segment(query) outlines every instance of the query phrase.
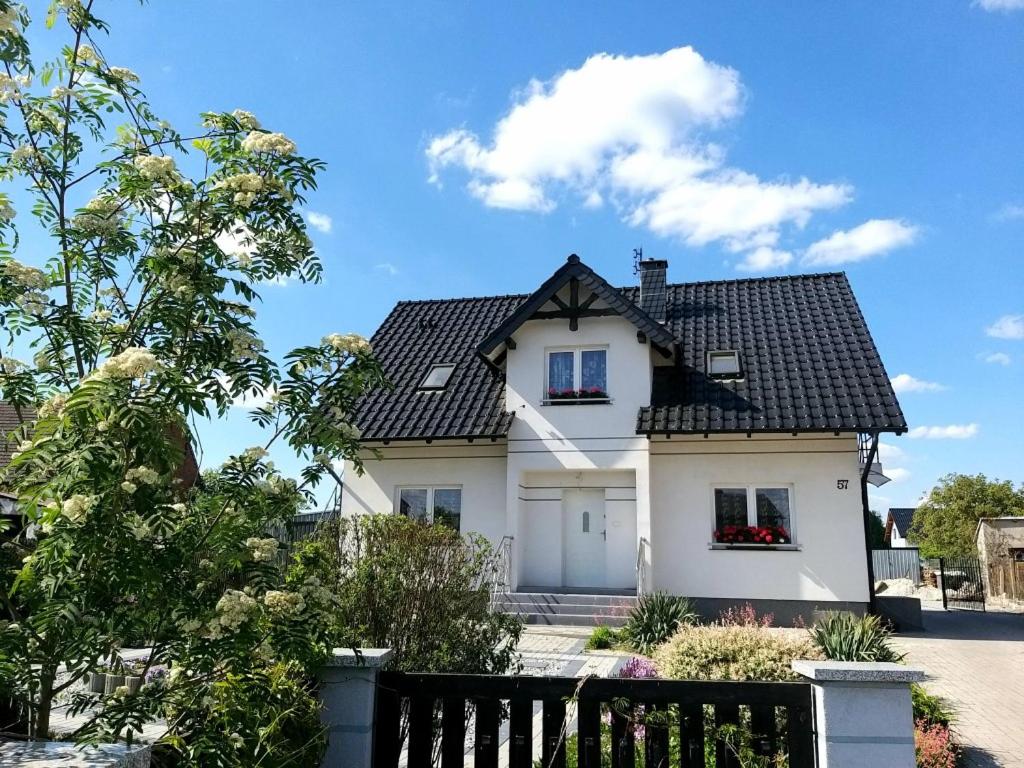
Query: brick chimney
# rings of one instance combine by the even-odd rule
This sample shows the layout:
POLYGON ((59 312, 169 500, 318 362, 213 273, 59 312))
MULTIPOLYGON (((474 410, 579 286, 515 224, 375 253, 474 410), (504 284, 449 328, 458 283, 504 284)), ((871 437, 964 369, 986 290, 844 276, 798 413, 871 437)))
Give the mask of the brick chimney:
POLYGON ((640 308, 653 319, 659 322, 665 322, 667 311, 667 272, 668 264, 667 260, 648 259, 639 261, 640 279, 640 308))

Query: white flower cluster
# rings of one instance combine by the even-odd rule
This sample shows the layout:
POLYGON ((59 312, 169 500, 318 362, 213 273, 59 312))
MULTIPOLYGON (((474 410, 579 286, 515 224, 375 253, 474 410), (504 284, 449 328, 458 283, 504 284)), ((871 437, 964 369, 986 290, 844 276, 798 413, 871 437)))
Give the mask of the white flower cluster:
POLYGON ((0 73, 0 103, 6 103, 19 100, 22 94, 21 89, 31 86, 31 76, 27 75, 21 75, 11 76, 4 73, 0 73))
POLYGON ((245 546, 249 549, 253 560, 259 562, 263 562, 270 561, 275 555, 278 549, 278 543, 276 539, 272 538, 265 538, 251 537, 246 539, 245 546))
POLYGON ((353 441, 358 441, 361 437, 361 432, 356 426, 346 421, 341 421, 337 426, 337 428, 344 438, 353 441))
POLYGON ((152 155, 139 155, 134 158, 134 164, 142 177, 151 181, 174 183, 178 178, 174 159, 168 156, 152 155))
POLYGON ((29 144, 25 144, 19 146, 12 151, 10 157, 11 164, 17 167, 28 167, 35 163, 38 156, 37 150, 29 144))
POLYGON ((96 309, 91 314, 89 318, 97 322, 104 322, 108 320, 112 317, 112 312, 107 309, 96 309))
POLYGON ((100 365, 93 375, 99 378, 132 378, 139 379, 162 368, 153 353, 143 347, 129 347, 119 354, 109 358, 100 365))
POLYGON ((43 403, 39 408, 38 415, 41 420, 53 416, 58 416, 62 414, 65 408, 68 395, 63 393, 59 393, 43 403))
POLYGON ((261 129, 260 123, 253 113, 242 109, 234 109, 231 114, 238 122, 241 127, 251 131, 261 129))
POLYGON ((136 83, 140 82, 140 78, 135 72, 128 68, 122 67, 111 67, 109 70, 109 74, 116 79, 124 83, 136 83))
POLYGON ((233 329, 227 333, 227 338, 231 346, 232 354, 234 361, 241 361, 253 358, 264 350, 264 343, 252 334, 242 329, 233 329))
POLYGON ((26 367, 25 364, 18 360, 13 358, 8 357, 0 359, 0 371, 9 374, 16 373, 26 367))
POLYGON ((9 197, 5 194, 0 193, 0 222, 7 222, 12 220, 15 218, 16 212, 10 202, 9 197))
POLYGON ((50 132, 55 134, 63 131, 66 125, 66 121, 61 117, 59 113, 52 109, 44 107, 45 108, 32 108, 27 117, 27 123, 30 130, 36 133, 50 132))
POLYGON ((73 226, 86 233, 97 236, 110 236, 116 234, 119 228, 119 214, 120 205, 116 199, 105 197, 98 197, 89 201, 84 207, 84 212, 76 215, 72 221, 73 226))
POLYGON ((125 476, 127 481, 137 481, 145 485, 154 485, 160 480, 160 475, 157 471, 145 466, 140 466, 128 470, 125 476))
POLYGON ((79 494, 75 494, 63 502, 62 507, 62 513, 70 522, 75 523, 83 521, 96 502, 96 497, 79 494))
POLYGON ((77 99, 81 97, 81 93, 65 86, 56 86, 51 91, 51 97, 58 100, 68 98, 77 99))
POLYGON ((223 179, 214 184, 212 190, 223 190, 234 193, 233 202, 244 207, 249 207, 260 193, 267 187, 262 176, 254 173, 245 173, 230 176, 223 179))
POLYGON ((87 64, 92 63, 99 63, 99 58, 94 49, 89 44, 83 44, 78 47, 76 55, 76 61, 87 64))
POLYGON ((276 590, 268 590, 263 597, 264 604, 270 613, 277 616, 286 617, 294 616, 302 612, 305 607, 305 601, 301 594, 292 592, 276 590))
POLYGON ((76 27, 82 26, 86 18, 86 13, 84 8, 79 0, 57 0, 56 5, 66 13, 69 21, 76 27))
POLYGON ((49 300, 46 294, 39 291, 31 290, 22 294, 15 299, 16 303, 27 313, 36 316, 40 316, 45 313, 49 305, 49 300))
POLYGON ((282 155, 289 155, 295 152, 296 144, 281 133, 276 133, 252 131, 242 140, 242 149, 248 152, 257 153, 266 153, 282 155))
POLYGON ((257 600, 239 590, 228 589, 216 604, 217 616, 211 621, 209 626, 212 636, 217 637, 221 636, 226 632, 234 631, 247 621, 253 611, 257 606, 257 600))
POLYGON ((44 290, 49 287, 49 282, 43 272, 37 268, 26 266, 12 258, 3 262, 2 268, 4 275, 23 288, 31 290, 44 290))
POLYGON ((322 338, 322 345, 329 346, 339 353, 347 353, 370 352, 372 348, 369 342, 363 337, 354 333, 345 334, 333 333, 322 338))
POLYGON ((12 6, 0 11, 0 34, 4 35, 17 36, 21 34, 18 25, 20 21, 16 7, 12 6))
POLYGON ((254 446, 244 450, 242 455, 243 457, 252 461, 258 461, 268 456, 269 454, 267 450, 258 446, 254 446))

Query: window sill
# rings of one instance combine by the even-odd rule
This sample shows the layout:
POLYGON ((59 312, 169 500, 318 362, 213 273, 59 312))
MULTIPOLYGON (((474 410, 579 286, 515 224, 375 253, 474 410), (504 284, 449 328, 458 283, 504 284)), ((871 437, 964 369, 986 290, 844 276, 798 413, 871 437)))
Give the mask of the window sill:
POLYGON ((755 551, 800 551, 802 546, 794 544, 781 544, 777 545, 759 544, 744 544, 710 543, 707 547, 711 550, 732 550, 755 551))
POLYGON ((613 403, 611 398, 589 398, 571 399, 568 398, 564 399, 545 399, 541 401, 541 405, 548 406, 558 406, 567 405, 571 406, 580 405, 605 405, 613 403))

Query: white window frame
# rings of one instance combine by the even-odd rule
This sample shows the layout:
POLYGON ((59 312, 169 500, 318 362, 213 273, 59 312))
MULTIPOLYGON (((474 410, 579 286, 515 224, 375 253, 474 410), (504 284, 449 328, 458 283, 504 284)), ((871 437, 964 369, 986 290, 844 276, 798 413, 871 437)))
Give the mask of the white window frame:
POLYGON ((605 353, 606 387, 605 391, 608 398, 594 398, 589 402, 605 403, 610 402, 611 398, 608 380, 611 368, 609 361, 609 345, 584 345, 580 346, 561 346, 544 348, 544 374, 543 403, 558 403, 562 401, 549 399, 548 391, 551 387, 550 380, 550 355, 554 353, 562 353, 569 352, 573 353, 573 389, 578 391, 582 385, 582 353, 600 351, 605 353))
POLYGON ((746 548, 769 549, 800 549, 796 524, 797 518, 795 484, 790 482, 767 482, 714 482, 709 489, 710 526, 709 531, 709 547, 716 549, 746 548), (790 536, 790 542, 784 545, 764 544, 733 544, 714 541, 714 532, 717 528, 717 517, 715 503, 715 490, 720 489, 745 489, 747 494, 747 526, 757 526, 756 491, 770 489, 787 489, 789 497, 789 521, 788 532, 790 536))
POLYGON ((421 484, 406 484, 395 487, 393 512, 397 515, 402 515, 401 508, 401 495, 403 490, 425 490, 427 494, 426 506, 427 522, 434 525, 434 495, 436 491, 455 490, 459 491, 460 497, 459 524, 459 532, 462 532, 461 524, 463 513, 463 503, 464 491, 463 486, 455 484, 435 484, 431 485, 421 484))
POLYGON ((709 350, 706 354, 706 370, 709 377, 717 379, 739 379, 743 378, 743 373, 742 364, 738 350, 725 349, 719 350, 709 350), (712 373, 712 358, 716 356, 724 356, 731 355, 735 361, 736 367, 735 372, 721 373, 712 373))

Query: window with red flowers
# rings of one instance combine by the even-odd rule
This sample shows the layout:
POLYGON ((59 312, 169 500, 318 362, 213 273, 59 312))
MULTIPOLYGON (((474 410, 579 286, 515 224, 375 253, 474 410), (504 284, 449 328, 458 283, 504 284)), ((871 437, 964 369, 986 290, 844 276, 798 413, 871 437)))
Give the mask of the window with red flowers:
POLYGON ((791 490, 788 486, 716 486, 713 493, 715 520, 712 539, 714 544, 745 546, 785 546, 793 544, 792 527, 791 490))
POLYGON ((575 347, 548 350, 546 354, 547 361, 544 402, 548 404, 568 404, 608 402, 609 398, 607 382, 607 349, 602 347, 587 348, 575 347))

